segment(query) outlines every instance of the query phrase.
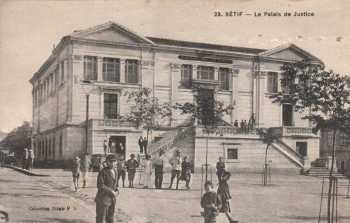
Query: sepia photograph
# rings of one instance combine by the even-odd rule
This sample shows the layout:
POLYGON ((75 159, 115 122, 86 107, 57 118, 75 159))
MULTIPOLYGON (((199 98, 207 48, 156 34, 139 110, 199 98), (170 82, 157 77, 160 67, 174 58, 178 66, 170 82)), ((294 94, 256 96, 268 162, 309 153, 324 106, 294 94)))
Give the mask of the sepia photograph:
POLYGON ((334 0, 133 0, 0 0, 0 223, 228 223, 350 223, 350 1, 334 0))

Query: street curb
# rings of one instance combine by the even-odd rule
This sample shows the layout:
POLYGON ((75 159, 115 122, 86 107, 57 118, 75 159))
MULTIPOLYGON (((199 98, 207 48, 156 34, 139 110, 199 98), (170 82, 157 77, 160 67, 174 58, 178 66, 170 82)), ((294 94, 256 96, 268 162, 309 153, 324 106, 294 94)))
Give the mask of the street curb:
POLYGON ((10 165, 3 165, 3 167, 9 168, 14 170, 18 172, 24 173, 25 175, 32 176, 47 177, 51 176, 49 175, 41 174, 37 174, 27 170, 14 166, 10 165))

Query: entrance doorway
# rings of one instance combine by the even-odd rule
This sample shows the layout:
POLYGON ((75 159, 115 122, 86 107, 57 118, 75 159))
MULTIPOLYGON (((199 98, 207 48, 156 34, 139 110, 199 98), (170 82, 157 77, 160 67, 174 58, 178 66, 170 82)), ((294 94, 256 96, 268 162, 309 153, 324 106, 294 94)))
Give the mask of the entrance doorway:
POLYGON ((296 142, 296 150, 302 157, 306 157, 307 155, 307 142, 296 142))
POLYGON ((110 136, 109 141, 109 145, 111 153, 117 154, 116 155, 120 158, 125 159, 126 152, 125 152, 126 150, 125 146, 126 138, 125 136, 110 136))
POLYGON ((289 104, 283 104, 282 107, 282 116, 283 126, 293 126, 293 106, 289 104))

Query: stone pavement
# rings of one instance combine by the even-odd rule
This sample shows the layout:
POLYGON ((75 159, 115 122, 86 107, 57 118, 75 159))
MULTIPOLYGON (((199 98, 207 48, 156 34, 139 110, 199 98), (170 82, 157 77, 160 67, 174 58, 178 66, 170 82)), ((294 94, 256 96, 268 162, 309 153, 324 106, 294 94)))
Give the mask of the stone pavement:
MULTIPOLYGON (((309 222, 317 222, 320 202, 321 182, 322 179, 292 174, 272 174, 272 185, 265 187, 261 186, 261 175, 249 173, 242 174, 234 172, 229 182, 231 193, 233 198, 231 202, 232 216, 241 222, 251 223, 260 222, 284 223, 309 222)), ((116 218, 116 222, 137 223, 190 222, 197 223, 204 222, 200 215, 201 208, 199 204, 201 192, 200 190, 201 178, 201 174, 195 174, 192 181, 191 190, 171 190, 141 189, 143 185, 139 185, 137 176, 135 184, 136 188, 132 189, 126 188, 120 188, 120 194, 118 198, 116 218)), ((40 183, 46 186, 52 190, 60 193, 74 200, 77 209, 84 210, 82 204, 86 209, 86 216, 84 216, 84 222, 94 222, 95 212, 95 205, 93 200, 96 192, 96 179, 97 173, 90 173, 89 184, 87 188, 82 188, 78 192, 74 192, 72 183, 71 172, 60 170, 51 170, 35 169, 34 172, 42 174, 50 174, 50 177, 34 178, 40 179, 40 183)), ((350 200, 345 197, 347 181, 341 181, 339 191, 338 207, 339 223, 350 222, 350 200)), ((170 176, 167 173, 164 177, 164 188, 169 185, 170 176)), ((323 217, 326 213, 326 207, 324 204, 322 210, 323 217)), ((180 188, 184 188, 184 182, 182 182, 180 188)), ((216 182, 216 178, 213 174, 213 181, 216 182)), ((74 221, 61 221, 64 222, 76 222, 74 221)), ((321 222, 325 222, 324 216, 321 222)), ((57 202, 61 200, 57 198, 57 202)), ((80 216, 78 212, 76 216, 80 216)))

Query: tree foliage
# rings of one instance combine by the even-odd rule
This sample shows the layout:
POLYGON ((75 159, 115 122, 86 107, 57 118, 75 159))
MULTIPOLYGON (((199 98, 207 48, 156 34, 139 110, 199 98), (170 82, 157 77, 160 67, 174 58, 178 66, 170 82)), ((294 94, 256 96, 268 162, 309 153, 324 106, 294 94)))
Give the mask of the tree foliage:
POLYGON ((153 128, 158 126, 158 123, 156 122, 157 118, 161 118, 170 117, 172 114, 171 106, 167 103, 160 103, 158 98, 152 95, 152 90, 148 88, 140 88, 140 90, 127 92, 124 94, 128 97, 126 102, 131 103, 130 109, 131 108, 129 113, 120 118, 136 123, 139 128, 141 126, 149 128, 153 128))
POLYGON ((324 129, 336 129, 349 132, 350 126, 350 101, 349 78, 348 76, 338 74, 331 71, 326 71, 320 66, 307 63, 303 61, 293 64, 286 64, 281 67, 282 73, 281 84, 282 90, 275 95, 271 96, 274 102, 282 103, 288 103, 294 105, 295 111, 309 113, 302 118, 310 120, 315 124, 315 130, 324 129))

